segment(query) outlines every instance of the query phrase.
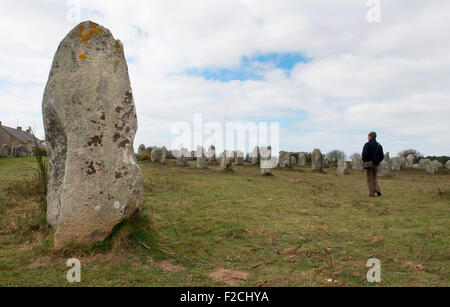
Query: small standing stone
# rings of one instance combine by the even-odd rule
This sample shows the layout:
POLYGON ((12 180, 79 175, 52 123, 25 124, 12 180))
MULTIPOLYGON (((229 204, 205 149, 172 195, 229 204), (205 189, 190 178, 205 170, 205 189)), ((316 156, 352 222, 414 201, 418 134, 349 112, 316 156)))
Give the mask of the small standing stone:
POLYGON ((202 169, 206 168, 207 166, 207 158, 206 158, 204 149, 202 146, 198 146, 197 149, 196 153, 195 153, 197 161, 197 168, 202 169))
POLYGON ((426 170, 427 165, 431 163, 431 160, 427 159, 421 159, 418 164, 419 164, 420 168, 424 170, 426 170))
POLYGON ((176 166, 184 167, 189 166, 189 163, 187 158, 180 156, 182 157, 178 157, 176 161, 176 166))
POLYGON ((380 164, 378 168, 377 176, 380 177, 389 177, 391 176, 390 157, 389 153, 386 153, 384 159, 380 164))
POLYGON ((448 160, 445 165, 446 168, 449 169, 450 169, 450 160, 448 160))
POLYGON ((243 166, 245 164, 244 153, 242 151, 238 150, 235 153, 236 157, 235 158, 235 164, 241 166, 243 166))
POLYGON ((438 161, 436 160, 430 161, 432 162, 427 163, 425 169, 427 173, 432 174, 436 174, 439 169, 440 168, 444 165, 438 161))
POLYGON ((217 161, 216 156, 216 150, 215 146, 211 145, 209 148, 208 152, 206 154, 207 157, 209 162, 215 162, 217 161))
POLYGON ((347 175, 349 174, 348 165, 345 159, 339 159, 337 163, 337 169, 336 174, 339 175, 347 175))
POLYGON ((414 164, 415 156, 414 154, 409 154, 406 159, 405 163, 405 167, 408 168, 412 168, 414 164))
POLYGON ((320 150, 315 148, 312 154, 312 167, 313 171, 322 171, 323 167, 323 156, 320 150))
POLYGON ((301 167, 305 167, 307 162, 307 158, 305 153, 303 152, 299 154, 298 166, 299 165, 301 167))
POLYGON ((264 147, 260 148, 260 159, 261 175, 264 176, 272 176, 272 169, 277 165, 274 165, 274 160, 272 159, 271 152, 271 148, 270 146, 268 147, 264 147))
POLYGON ((352 158, 352 169, 355 170, 360 171, 364 170, 363 165, 362 159, 361 156, 357 155, 354 155, 352 158))
POLYGON ((159 148, 155 146, 152 150, 151 153, 151 161, 154 162, 159 162, 160 164, 162 157, 162 149, 159 148))
POLYGON ((405 170, 406 166, 406 159, 403 157, 395 157, 391 159, 390 160, 391 171, 400 171, 405 170))
POLYGON ((138 155, 140 156, 145 154, 146 152, 146 146, 142 144, 138 147, 138 155))
POLYGON ((281 151, 279 154, 279 166, 282 168, 291 168, 291 154, 292 153, 288 152, 281 151))
POLYGON ((161 160, 159 161, 161 164, 165 164, 166 162, 168 152, 166 147, 163 147, 161 150, 161 160))
POLYGON ((182 151, 175 150, 177 151, 172 151, 172 154, 177 158, 176 162, 176 166, 184 167, 189 166, 189 160, 190 152, 186 149, 184 148, 180 150, 182 151))
POLYGON ((227 151, 224 151, 222 155, 221 154, 220 170, 233 170, 232 165, 232 156, 228 158, 227 151))
POLYGON ((297 165, 297 158, 295 156, 291 156, 291 166, 293 166, 297 165))
POLYGON ((256 165, 260 163, 260 151, 259 147, 255 147, 251 155, 250 156, 252 164, 252 165, 256 165))

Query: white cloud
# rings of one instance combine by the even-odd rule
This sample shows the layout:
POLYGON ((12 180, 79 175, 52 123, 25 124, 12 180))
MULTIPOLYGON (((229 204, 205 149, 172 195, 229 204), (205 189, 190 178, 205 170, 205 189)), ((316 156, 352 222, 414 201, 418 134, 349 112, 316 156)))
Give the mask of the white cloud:
MULTIPOLYGON (((195 113, 201 113, 206 121, 229 121, 290 120, 291 129, 283 127, 281 135, 281 148, 289 150, 311 150, 317 147, 325 151, 341 147, 349 154, 360 149, 368 131, 377 130, 386 150, 394 154, 403 149, 413 147, 427 154, 448 154, 450 107, 450 55, 448 14, 450 3, 438 0, 422 1, 416 0, 382 1, 382 23, 370 25, 366 19, 366 1, 347 0, 337 1, 202 0, 194 1, 115 1, 85 0, 83 4, 83 19, 92 19, 110 29, 114 35, 124 43, 137 107, 140 128, 135 145, 171 145, 170 128, 173 122, 183 120, 191 122, 195 113), (289 77, 272 65, 266 70, 262 81, 242 81, 220 82, 183 74, 187 68, 238 68, 242 57, 260 53, 284 53, 302 53, 313 61, 296 65, 289 77), (308 118, 299 120, 304 111, 308 118)), ((0 119, 5 124, 15 127, 18 116, 21 126, 37 125, 38 133, 42 135, 41 100, 54 52, 62 39, 76 24, 67 22, 68 7, 64 1, 22 0, 3 4, 0 14, 0 66, 0 90, 1 108, 0 119)))

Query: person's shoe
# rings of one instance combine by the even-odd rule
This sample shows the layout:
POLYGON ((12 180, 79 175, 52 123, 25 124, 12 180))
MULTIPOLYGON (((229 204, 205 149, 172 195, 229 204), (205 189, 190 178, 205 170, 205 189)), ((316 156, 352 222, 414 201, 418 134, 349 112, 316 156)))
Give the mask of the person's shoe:
POLYGON ((381 192, 377 192, 377 197, 381 197, 382 195, 382 193, 381 192))
POLYGON ((369 195, 369 197, 375 198, 377 196, 375 195, 369 195))

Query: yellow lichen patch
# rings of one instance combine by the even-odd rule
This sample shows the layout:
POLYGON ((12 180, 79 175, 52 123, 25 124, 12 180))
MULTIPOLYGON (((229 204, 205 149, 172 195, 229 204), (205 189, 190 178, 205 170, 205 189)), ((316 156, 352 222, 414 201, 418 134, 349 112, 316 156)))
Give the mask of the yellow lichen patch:
POLYGON ((121 49, 121 45, 119 41, 117 41, 115 46, 116 50, 116 53, 120 53, 121 49))
POLYGON ((84 54, 80 54, 79 57, 81 60, 86 60, 86 56, 84 54))
POLYGON ((120 62, 120 60, 118 59, 114 62, 117 64, 121 63, 120 62))
POLYGON ((95 34, 99 34, 103 33, 103 30, 99 28, 98 29, 98 24, 89 21, 89 28, 86 34, 85 33, 84 34, 85 30, 84 24, 80 24, 79 27, 79 32, 78 36, 81 40, 83 42, 89 41, 92 37, 95 34))

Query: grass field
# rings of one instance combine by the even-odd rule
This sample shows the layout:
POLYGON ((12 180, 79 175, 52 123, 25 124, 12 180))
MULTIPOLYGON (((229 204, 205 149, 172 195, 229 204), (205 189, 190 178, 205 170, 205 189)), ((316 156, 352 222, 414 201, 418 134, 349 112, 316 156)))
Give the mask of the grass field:
POLYGON ((416 170, 394 173, 392 178, 379 179, 384 195, 376 199, 369 198, 364 173, 352 171, 350 176, 336 177, 334 168, 326 169, 324 174, 314 173, 308 168, 297 168, 293 170, 274 170, 274 177, 260 177, 258 168, 253 166, 235 167, 233 173, 221 172, 216 164, 204 170, 196 169, 193 164, 186 168, 176 168, 173 160, 164 166, 148 162, 140 162, 145 179, 145 219, 140 220, 150 230, 145 233, 147 241, 131 240, 130 233, 139 234, 139 230, 123 228, 106 244, 93 249, 52 250, 52 231, 44 224, 45 216, 39 212, 40 196, 34 190, 32 182, 36 165, 34 158, 0 159, 0 286, 72 286, 66 279, 68 258, 79 258, 82 265, 82 283, 75 286, 223 286, 228 285, 251 286, 450 286, 449 237, 450 213, 450 172, 444 169, 434 176, 416 170), (368 284, 366 262, 371 258, 380 258, 382 267, 382 283, 368 284))

